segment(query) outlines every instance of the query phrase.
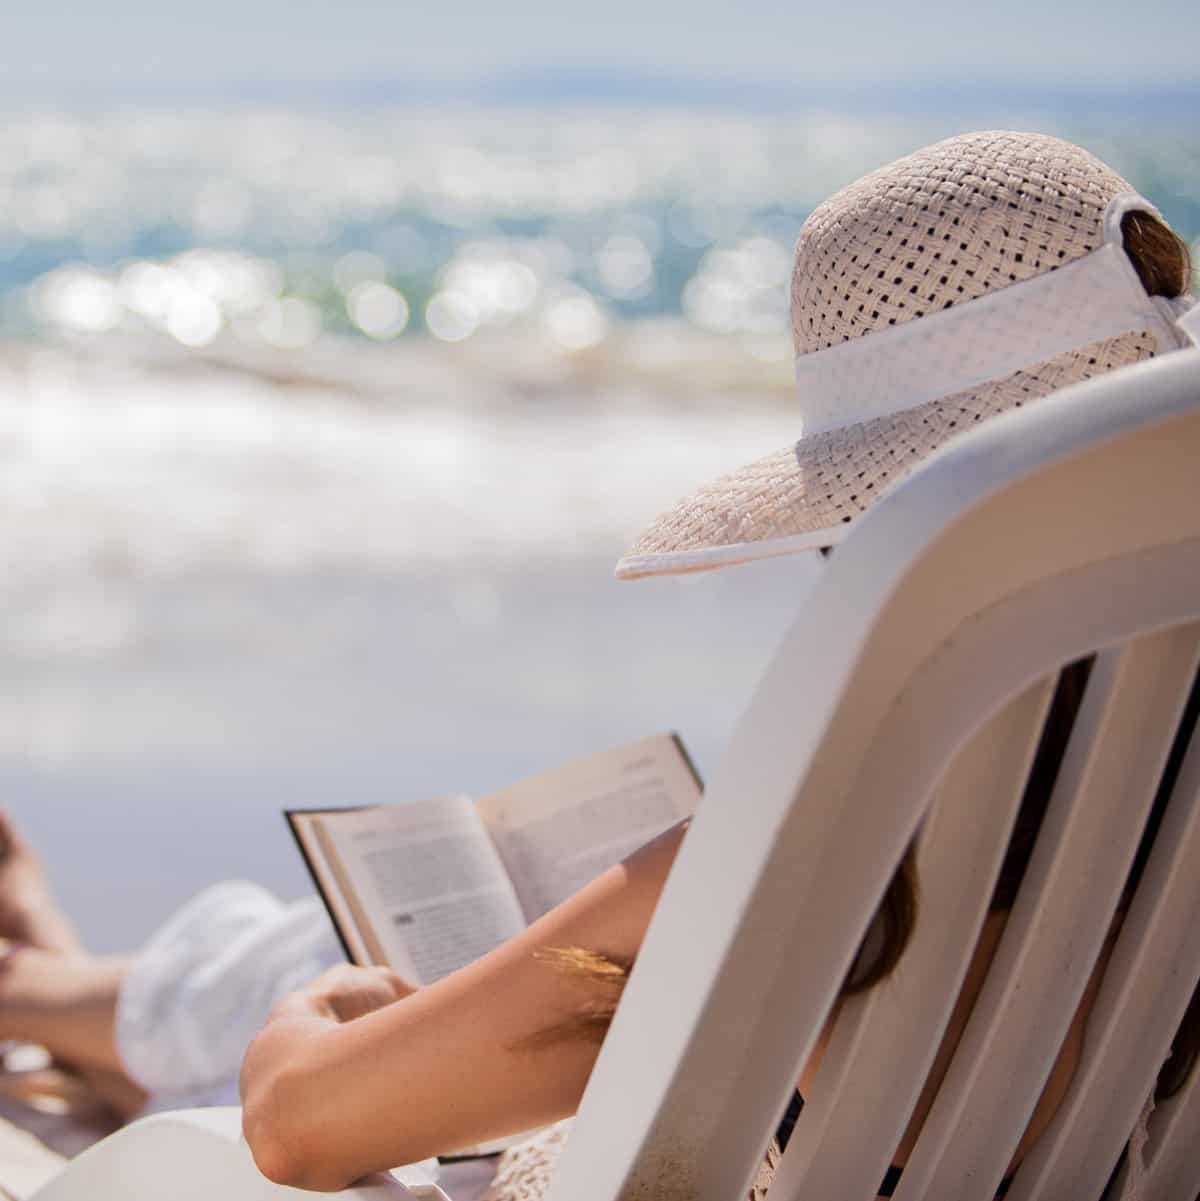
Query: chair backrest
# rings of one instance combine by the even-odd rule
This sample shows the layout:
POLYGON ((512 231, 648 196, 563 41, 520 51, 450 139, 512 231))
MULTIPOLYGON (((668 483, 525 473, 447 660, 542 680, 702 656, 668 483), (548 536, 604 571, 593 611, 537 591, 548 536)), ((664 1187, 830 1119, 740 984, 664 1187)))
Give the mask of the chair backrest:
MULTIPOLYGON (((1072 660, 1097 655, 1039 838, 987 979, 896 1191, 897 1199, 990 1198, 1025 1128, 1111 925, 1191 683, 1200 650, 1200 351, 1185 351, 1090 382, 973 430, 879 502, 832 558, 772 662, 712 780, 665 890, 550 1191, 550 1201, 683 1198, 736 1201, 744 1195, 895 866, 916 836, 922 899, 915 934, 898 968, 882 985, 841 1006, 831 1043, 771 1192, 772 1201, 860 1201, 874 1196, 917 1100, 980 932, 1058 671, 1072 660)), ((1194 738, 1102 982, 1071 1091, 1013 1182, 1012 1200, 1099 1198, 1144 1104, 1200 972, 1200 738, 1194 738)), ((1148 1152, 1154 1201, 1193 1200, 1200 1186, 1200 1087, 1195 1080, 1154 1115, 1148 1152)))

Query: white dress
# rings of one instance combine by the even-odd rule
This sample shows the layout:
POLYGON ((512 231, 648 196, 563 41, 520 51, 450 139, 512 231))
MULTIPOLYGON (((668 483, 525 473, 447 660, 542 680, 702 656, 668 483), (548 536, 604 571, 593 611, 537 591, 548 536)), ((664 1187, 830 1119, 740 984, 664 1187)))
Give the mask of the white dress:
POLYGON ((237 1103, 237 1075, 247 1046, 279 999, 345 958, 323 906, 316 897, 284 904, 262 886, 235 880, 210 887, 184 905, 152 937, 133 962, 117 1000, 116 1043, 128 1074, 151 1094, 150 1110, 237 1103))

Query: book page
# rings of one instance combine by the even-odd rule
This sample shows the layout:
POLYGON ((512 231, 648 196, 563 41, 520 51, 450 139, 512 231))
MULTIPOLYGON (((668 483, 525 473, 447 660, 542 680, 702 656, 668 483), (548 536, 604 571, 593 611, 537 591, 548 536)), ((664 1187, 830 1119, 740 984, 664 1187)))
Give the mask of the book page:
POLYGON ((680 744, 672 735, 657 735, 613 751, 600 753, 513 786, 477 802, 477 808, 505 864, 527 920, 531 922, 655 836, 692 813, 702 793, 700 785, 680 744))
POLYGON ((374 961, 349 902, 342 879, 342 874, 327 854, 327 839, 320 838, 317 825, 320 818, 337 814, 336 810, 328 811, 285 811, 285 817, 299 846, 313 881, 323 901, 349 960, 355 964, 368 965, 374 961))
POLYGON ((468 964, 524 928, 520 906, 496 850, 467 796, 319 816, 314 823, 367 944, 373 961, 387 963, 404 976, 426 984, 468 964))

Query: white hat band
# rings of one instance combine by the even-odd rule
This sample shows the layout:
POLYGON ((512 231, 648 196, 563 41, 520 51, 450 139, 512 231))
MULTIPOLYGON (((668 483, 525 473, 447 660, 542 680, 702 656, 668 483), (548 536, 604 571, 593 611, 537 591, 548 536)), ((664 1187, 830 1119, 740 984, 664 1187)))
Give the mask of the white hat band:
POLYGON ((1127 211, 1155 211, 1137 194, 1125 193, 1110 202, 1105 224, 1105 244, 1068 264, 978 298, 829 348, 799 356, 796 365, 804 437, 891 415, 968 390, 1084 346, 1135 331, 1151 331, 1164 351, 1184 344, 1184 338, 1174 328, 1176 313, 1170 304, 1148 296, 1121 244, 1120 219, 1127 211))

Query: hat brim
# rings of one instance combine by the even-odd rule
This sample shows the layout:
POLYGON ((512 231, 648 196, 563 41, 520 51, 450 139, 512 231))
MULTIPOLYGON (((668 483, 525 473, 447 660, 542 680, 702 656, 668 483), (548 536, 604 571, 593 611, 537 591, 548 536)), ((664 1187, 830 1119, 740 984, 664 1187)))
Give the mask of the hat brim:
POLYGON ((748 542, 677 552, 630 553, 619 560, 614 572, 617 579, 628 580, 660 575, 702 572, 764 559, 820 550, 837 544, 847 531, 849 523, 828 530, 771 539, 758 542, 748 542))
POLYGON ((738 469, 699 489, 657 518, 616 566, 615 575, 622 579, 702 571, 835 545, 883 492, 917 468, 921 462, 951 438, 983 420, 1105 371, 1151 356, 1156 346, 1152 334, 1130 333, 1081 348, 983 386, 894 414, 817 434, 738 469))

